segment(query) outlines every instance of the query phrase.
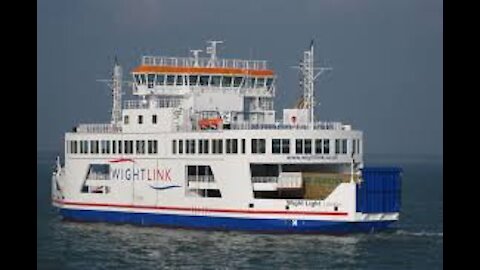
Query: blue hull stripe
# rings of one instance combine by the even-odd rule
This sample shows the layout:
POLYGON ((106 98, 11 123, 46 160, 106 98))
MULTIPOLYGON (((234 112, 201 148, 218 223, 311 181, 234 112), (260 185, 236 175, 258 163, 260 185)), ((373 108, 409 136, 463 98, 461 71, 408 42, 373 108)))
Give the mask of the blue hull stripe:
POLYGON ((108 211, 90 210, 68 209, 63 208, 59 210, 61 215, 68 220, 96 222, 127 223, 148 226, 152 226, 177 227, 199 229, 230 230, 252 231, 261 232, 312 233, 322 233, 341 234, 357 232, 368 232, 386 229, 393 221, 382 221, 356 222, 334 221, 302 220, 282 219, 257 219, 207 216, 200 216, 161 214, 108 211))

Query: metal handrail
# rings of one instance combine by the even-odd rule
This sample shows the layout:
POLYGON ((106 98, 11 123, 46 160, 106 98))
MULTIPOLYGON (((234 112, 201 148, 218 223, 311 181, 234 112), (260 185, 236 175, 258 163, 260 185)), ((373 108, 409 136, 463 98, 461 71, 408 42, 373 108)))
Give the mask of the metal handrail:
POLYGON ((111 124, 79 124, 74 130, 75 132, 80 133, 120 133, 122 130, 120 126, 116 126, 111 124))
POLYGON ((181 99, 179 98, 160 98, 153 100, 150 102, 146 100, 128 100, 124 101, 123 108, 124 109, 138 109, 159 108, 171 108, 178 107, 181 103, 181 99))
MULTIPOLYGON (((288 130, 293 129, 302 129, 302 130, 311 128, 311 126, 307 124, 305 125, 299 125, 279 124, 281 123, 275 124, 257 124, 244 122, 242 123, 233 123, 230 125, 230 129, 239 130, 262 129, 288 130)), ((344 130, 346 126, 339 122, 318 122, 314 124, 314 130, 344 130)))
POLYGON ((206 67, 235 68, 242 69, 263 70, 267 70, 267 60, 253 60, 231 59, 217 59, 213 60, 209 58, 204 57, 196 59, 192 57, 173 57, 151 56, 142 56, 142 65, 157 66, 163 66, 186 67, 206 67))

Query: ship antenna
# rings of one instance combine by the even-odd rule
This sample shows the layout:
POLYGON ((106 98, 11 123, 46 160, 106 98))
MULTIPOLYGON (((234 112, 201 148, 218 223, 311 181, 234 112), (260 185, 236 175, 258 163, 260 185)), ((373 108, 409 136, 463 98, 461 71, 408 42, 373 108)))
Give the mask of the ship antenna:
POLYGON ((197 50, 190 50, 191 54, 192 52, 194 56, 194 66, 197 67, 199 66, 199 53, 203 51, 204 50, 195 49, 197 50))
POLYGON ((217 48, 217 44, 221 44, 225 41, 215 40, 211 40, 206 42, 212 44, 206 48, 206 53, 209 54, 210 54, 210 58, 211 58, 209 62, 209 66, 214 67, 215 65, 216 57, 217 57, 216 53, 217 48))
POLYGON ((329 70, 333 69, 330 67, 314 67, 314 39, 312 39, 308 50, 304 51, 303 60, 300 61, 300 65, 295 67, 300 69, 302 77, 301 81, 301 85, 303 89, 303 108, 309 109, 309 120, 311 128, 313 131, 315 122, 314 115, 315 100, 314 97, 314 82, 323 72, 329 70), (319 71, 315 74, 315 70, 319 71))

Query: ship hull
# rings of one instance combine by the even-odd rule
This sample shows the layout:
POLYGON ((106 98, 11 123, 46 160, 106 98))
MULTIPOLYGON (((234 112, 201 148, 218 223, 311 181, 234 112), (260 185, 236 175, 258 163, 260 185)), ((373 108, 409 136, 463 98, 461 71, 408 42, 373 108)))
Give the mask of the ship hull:
POLYGON ((226 217, 199 215, 164 214, 152 213, 129 212, 119 211, 97 210, 71 209, 61 208, 59 210, 61 216, 66 220, 88 222, 102 222, 126 224, 132 224, 144 226, 154 226, 180 228, 210 230, 246 231, 272 233, 307 233, 330 234, 343 234, 369 232, 385 230, 395 220, 367 221, 360 222, 340 221, 318 220, 294 219, 291 217, 287 219, 269 218, 252 218, 226 217))

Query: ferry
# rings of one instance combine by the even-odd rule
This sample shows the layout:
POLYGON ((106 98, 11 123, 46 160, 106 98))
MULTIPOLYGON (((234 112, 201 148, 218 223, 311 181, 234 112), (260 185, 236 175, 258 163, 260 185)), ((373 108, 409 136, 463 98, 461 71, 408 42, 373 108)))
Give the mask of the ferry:
POLYGON ((51 184, 52 205, 65 220, 120 223, 181 228, 283 233, 315 233, 342 234, 383 230, 399 219, 401 200, 401 167, 369 167, 364 164, 363 132, 349 124, 315 120, 315 80, 331 68, 314 66, 314 42, 305 50, 298 66, 300 77, 299 99, 279 117, 274 108, 277 75, 264 60, 225 59, 217 57, 217 47, 223 41, 209 41, 204 56, 200 56, 201 50, 193 50, 185 57, 142 56, 140 64, 131 71, 132 81, 122 81, 122 67, 115 61, 112 78, 106 81, 112 92, 111 122, 107 123, 83 123, 65 133, 64 142, 65 152, 63 165, 58 156, 52 175, 51 184), (123 86, 131 87, 133 100, 123 100, 123 86))

